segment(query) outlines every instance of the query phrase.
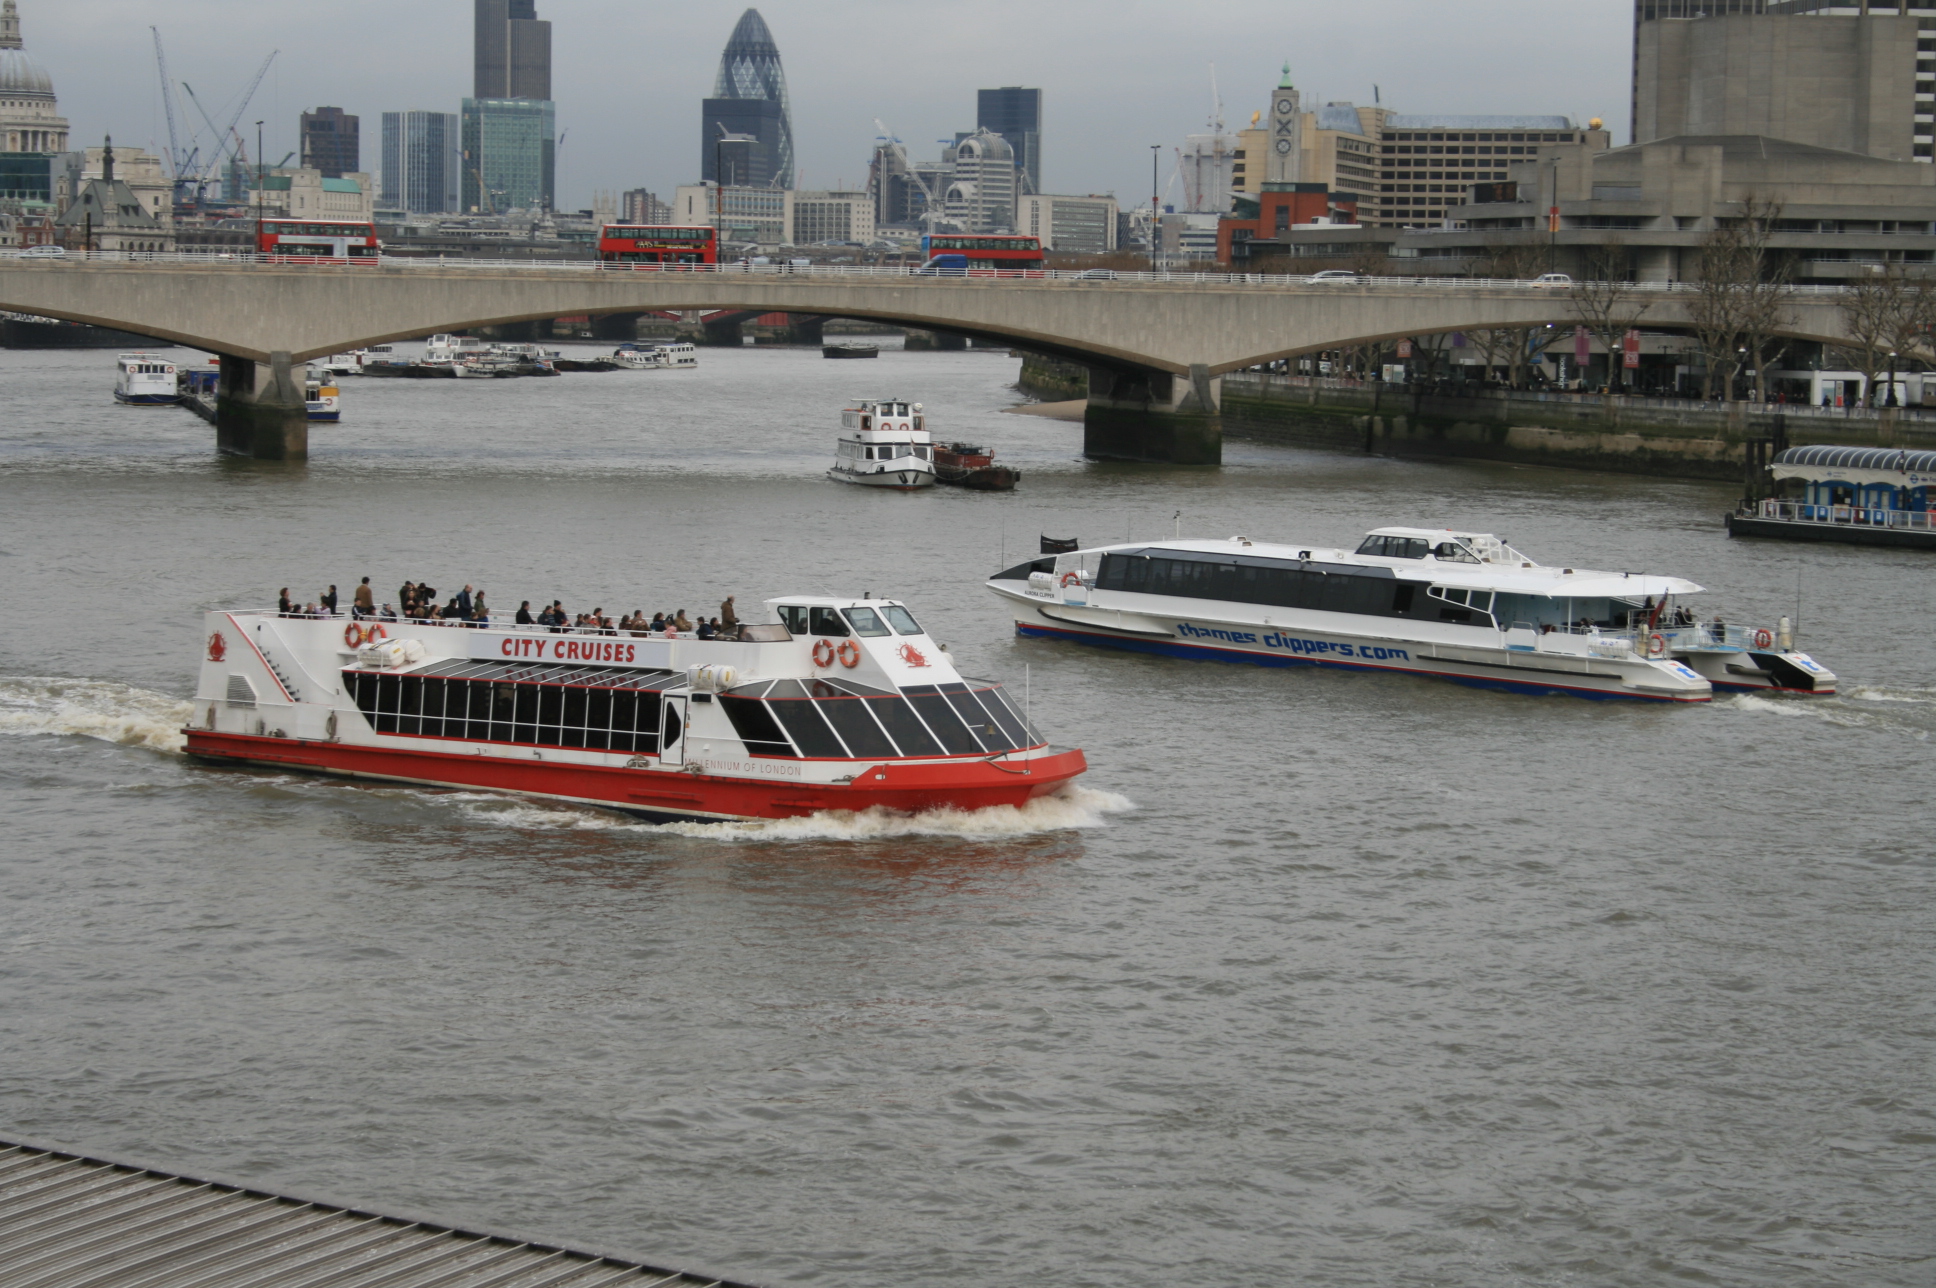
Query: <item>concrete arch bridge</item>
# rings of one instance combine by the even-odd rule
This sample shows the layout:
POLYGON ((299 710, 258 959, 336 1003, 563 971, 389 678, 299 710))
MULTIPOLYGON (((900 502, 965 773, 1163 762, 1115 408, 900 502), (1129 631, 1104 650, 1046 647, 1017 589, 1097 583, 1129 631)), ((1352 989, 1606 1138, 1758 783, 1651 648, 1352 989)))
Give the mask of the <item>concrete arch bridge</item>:
MULTIPOLYGON (((935 277, 869 267, 722 266, 716 271, 640 271, 602 266, 386 259, 375 265, 261 263, 207 256, 97 256, 0 260, 0 308, 142 333, 222 355, 218 437, 224 450, 288 459, 307 452, 299 364, 306 360, 397 339, 561 316, 721 309, 874 319, 1021 346, 1083 364, 1091 373, 1084 447, 1093 455, 1199 464, 1221 459, 1220 377, 1227 372, 1332 347, 1489 327, 1575 324, 1569 292, 1498 281, 1381 278, 1355 282, 1218 274, 1152 274, 935 277)), ((1839 291, 1799 287, 1791 302, 1790 336, 1841 343, 1839 291)), ((1694 293, 1686 287, 1648 283, 1647 327, 1686 328, 1694 293)))

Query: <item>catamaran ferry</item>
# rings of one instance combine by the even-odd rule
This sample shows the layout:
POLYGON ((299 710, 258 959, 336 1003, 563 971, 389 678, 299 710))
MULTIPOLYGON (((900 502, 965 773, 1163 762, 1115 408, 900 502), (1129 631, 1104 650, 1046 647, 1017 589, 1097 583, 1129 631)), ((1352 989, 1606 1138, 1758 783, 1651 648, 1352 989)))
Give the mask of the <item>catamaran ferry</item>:
POLYGON ((1490 534, 1394 527, 1375 530, 1353 551, 1264 544, 1240 536, 1224 541, 1177 541, 1102 547, 1046 556, 998 573, 986 584, 1016 608, 1018 633, 1177 656, 1278 665, 1310 664, 1424 675, 1510 691, 1689 702, 1708 701, 1716 690, 1833 694, 1837 677, 1795 647, 1793 625, 1784 617, 1774 629, 1699 619, 1684 601, 1703 588, 1681 578, 1542 566, 1490 534))
POLYGON ((205 618, 206 645, 186 746, 190 754, 212 762, 314 772, 361 779, 509 792, 610 809, 652 821, 769 819, 877 807, 908 812, 1023 804, 1065 785, 1087 769, 1081 750, 1049 747, 1029 724, 1026 707, 992 681, 965 678, 901 602, 794 596, 767 602, 776 622, 743 627, 735 640, 624 632, 554 633, 544 628, 290 617, 262 611, 214 611, 205 618))
POLYGON ((933 486, 936 481, 934 451, 920 403, 873 400, 861 400, 842 412, 843 432, 837 441, 837 460, 827 473, 836 481, 901 490, 913 490, 933 486))

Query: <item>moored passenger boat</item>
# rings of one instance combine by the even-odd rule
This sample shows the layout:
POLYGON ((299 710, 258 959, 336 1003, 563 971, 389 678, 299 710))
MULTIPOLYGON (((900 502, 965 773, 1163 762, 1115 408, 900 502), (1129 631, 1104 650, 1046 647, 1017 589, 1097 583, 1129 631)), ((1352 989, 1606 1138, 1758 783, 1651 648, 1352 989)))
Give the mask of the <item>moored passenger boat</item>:
POLYGON ((116 401, 124 405, 170 405, 179 401, 180 393, 176 365, 155 355, 146 353, 120 354, 117 360, 117 373, 113 393, 116 401))
POLYGON ((1800 496, 1765 500, 1743 506, 1725 518, 1732 536, 1936 549, 1936 451, 1914 451, 1892 448, 1817 445, 1788 448, 1772 458, 1771 472, 1776 481, 1798 483, 1800 496))
POLYGON ((658 343, 652 347, 652 354, 656 363, 661 369, 678 371, 685 370, 698 370, 698 359, 696 346, 688 342, 658 343))
POLYGON ((1392 527, 1375 530, 1354 550, 1272 545, 1241 538, 1121 545, 1047 555, 997 574, 987 585, 1017 610, 1017 632, 1146 652, 1270 665, 1310 664, 1431 676, 1479 686, 1527 692, 1691 702, 1707 701, 1716 690, 1833 694, 1836 677, 1795 646, 1793 625, 1784 619, 1773 628, 1699 620, 1686 601, 1703 588, 1683 578, 1541 566, 1490 534, 1392 527))
POLYGON ((340 421, 340 389, 327 371, 311 367, 308 372, 305 381, 305 401, 307 417, 312 422, 336 423, 340 421))
POLYGON ((844 410, 835 463, 827 473, 836 481, 900 490, 914 490, 931 486, 937 481, 932 446, 921 404, 883 400, 861 400, 844 410))
POLYGON ((270 612, 211 611, 187 744, 189 754, 214 762, 308 771, 361 779, 510 792, 611 809, 653 821, 767 819, 879 807, 908 812, 1018 805, 1061 788, 1087 769, 1081 750, 1051 748, 1029 725, 1026 707, 991 681, 964 678, 904 605, 892 601, 791 597, 768 602, 775 623, 745 627, 739 639, 552 632, 532 627, 468 628, 434 622, 290 618, 270 612))

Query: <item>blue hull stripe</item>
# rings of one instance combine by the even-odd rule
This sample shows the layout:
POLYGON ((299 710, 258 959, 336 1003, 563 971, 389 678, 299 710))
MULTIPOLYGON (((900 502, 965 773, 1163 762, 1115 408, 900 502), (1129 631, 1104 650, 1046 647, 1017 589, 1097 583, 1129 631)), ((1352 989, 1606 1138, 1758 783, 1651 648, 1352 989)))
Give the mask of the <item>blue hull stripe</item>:
POLYGON ((1271 667, 1322 666, 1450 680, 1471 687, 1523 694, 1559 694, 1597 699, 1681 702, 1708 702, 1707 695, 1679 698, 1625 691, 1584 688, 1546 681, 1528 681, 1307 657, 1266 655, 1245 651, 1167 641, 1132 638, 1017 622, 1017 631, 1021 636, 1065 639, 1084 644, 1201 661, 1210 660, 1246 663, 1271 667))

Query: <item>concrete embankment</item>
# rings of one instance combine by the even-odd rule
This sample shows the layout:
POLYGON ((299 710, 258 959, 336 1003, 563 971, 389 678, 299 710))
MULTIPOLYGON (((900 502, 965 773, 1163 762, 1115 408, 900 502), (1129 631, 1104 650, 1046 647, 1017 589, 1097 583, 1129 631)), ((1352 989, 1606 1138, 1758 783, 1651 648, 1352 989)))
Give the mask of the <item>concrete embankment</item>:
POLYGON ((1380 454, 1461 457, 1690 478, 1739 480, 1750 461, 1789 443, 1828 443, 1869 446, 1911 445, 1936 441, 1936 420, 1891 410, 1852 416, 1815 409, 1744 403, 1706 404, 1660 399, 1483 391, 1469 397, 1413 394, 1400 386, 1378 386, 1316 378, 1233 372, 1222 381, 1222 410, 1226 436, 1380 454))
POLYGON ((1025 351, 1019 351, 1023 365, 1016 385, 1021 391, 1044 401, 1055 402, 1086 398, 1088 394, 1088 369, 1081 365, 1025 351))

